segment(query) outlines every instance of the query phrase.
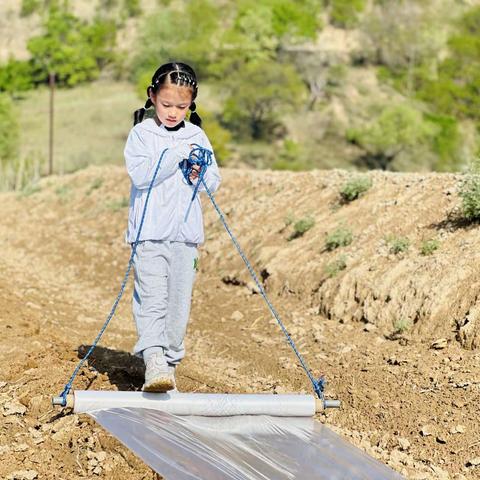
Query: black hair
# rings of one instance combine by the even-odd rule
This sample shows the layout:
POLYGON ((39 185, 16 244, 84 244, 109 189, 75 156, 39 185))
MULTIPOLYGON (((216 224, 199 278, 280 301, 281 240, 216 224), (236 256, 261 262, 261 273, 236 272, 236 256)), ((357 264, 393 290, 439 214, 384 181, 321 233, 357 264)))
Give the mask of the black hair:
POLYGON ((189 121, 197 126, 201 126, 202 121, 200 117, 196 112, 196 108, 195 99, 198 93, 198 84, 195 72, 190 66, 184 63, 176 62, 172 62, 160 66, 155 72, 152 78, 151 85, 148 86, 147 91, 148 98, 144 106, 134 112, 134 125, 141 122, 144 117, 146 109, 153 106, 150 96, 150 92, 157 93, 161 86, 171 84, 191 88, 192 92, 192 102, 189 108, 191 111, 189 121))

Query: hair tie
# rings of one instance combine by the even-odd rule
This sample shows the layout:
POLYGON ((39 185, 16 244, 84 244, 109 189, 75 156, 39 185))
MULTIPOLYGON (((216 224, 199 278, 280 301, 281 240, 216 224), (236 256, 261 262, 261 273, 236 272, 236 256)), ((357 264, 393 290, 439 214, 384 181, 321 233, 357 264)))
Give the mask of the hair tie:
POLYGON ((195 102, 192 102, 189 108, 193 113, 196 109, 196 105, 195 102))

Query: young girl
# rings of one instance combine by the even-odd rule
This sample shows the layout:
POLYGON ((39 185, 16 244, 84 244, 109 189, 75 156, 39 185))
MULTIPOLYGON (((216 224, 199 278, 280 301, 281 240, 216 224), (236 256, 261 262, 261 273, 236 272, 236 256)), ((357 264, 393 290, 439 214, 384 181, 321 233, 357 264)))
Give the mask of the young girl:
MULTIPOLYGON (((131 180, 131 189, 127 236, 127 240, 131 245, 136 239, 150 183, 162 152, 168 148, 162 159, 150 196, 142 229, 133 263, 135 274, 133 300, 133 313, 137 329, 138 339, 133 352, 143 358, 146 365, 144 391, 164 392, 175 388, 175 368, 185 355, 184 340, 190 309, 192 289, 198 262, 197 246, 204 241, 202 213, 200 198, 197 194, 191 206, 192 193, 198 180, 198 166, 194 166, 188 182, 179 166, 184 159, 188 158, 193 144, 212 150, 209 140, 201 127, 201 119, 195 112, 198 87, 195 73, 191 67, 182 63, 169 63, 161 66, 154 74, 147 90, 148 99, 144 107, 134 113, 134 126, 129 134, 124 151, 127 170, 131 180), (147 108, 154 106, 155 116, 142 121, 147 108), (190 109, 190 121, 184 120, 190 109)), ((214 156, 203 178, 211 192, 216 191, 221 180, 214 156)), ((205 189, 201 184, 199 190, 205 189)))

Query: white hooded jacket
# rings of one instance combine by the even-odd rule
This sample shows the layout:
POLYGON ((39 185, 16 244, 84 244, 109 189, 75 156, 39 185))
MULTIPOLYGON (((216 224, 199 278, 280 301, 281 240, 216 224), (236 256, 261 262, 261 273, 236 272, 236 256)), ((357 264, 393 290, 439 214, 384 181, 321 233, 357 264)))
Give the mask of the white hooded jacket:
MULTIPOLYGON (((158 125, 155 120, 150 118, 134 126, 129 134, 124 151, 127 170, 131 180, 131 190, 127 233, 126 240, 130 243, 135 242, 143 211, 149 186, 159 159, 164 149, 169 148, 164 155, 151 192, 141 233, 140 240, 166 240, 199 244, 204 242, 203 222, 201 200, 197 193, 185 222, 185 216, 190 204, 195 185, 188 185, 178 164, 187 157, 192 144, 197 144, 212 151, 212 147, 204 131, 199 127, 189 122, 184 122, 184 126, 176 130, 167 130, 164 125, 158 125)), ((221 179, 216 161, 213 154, 212 164, 208 167, 203 179, 211 192, 215 192, 219 186, 221 179)), ((206 190, 201 184, 198 191, 206 190)))

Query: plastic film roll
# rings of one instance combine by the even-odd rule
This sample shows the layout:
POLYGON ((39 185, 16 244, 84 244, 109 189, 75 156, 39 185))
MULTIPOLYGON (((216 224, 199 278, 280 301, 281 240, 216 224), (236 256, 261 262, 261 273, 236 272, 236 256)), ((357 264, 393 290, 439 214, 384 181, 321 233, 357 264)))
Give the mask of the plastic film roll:
POLYGON ((184 393, 177 392, 167 393, 124 392, 114 391, 74 391, 74 413, 87 413, 98 410, 117 408, 144 408, 162 411, 173 415, 184 416, 201 416, 220 417, 240 415, 262 415, 292 417, 314 416, 315 412, 315 399, 313 395, 286 394, 282 395, 260 394, 218 394, 184 393))

